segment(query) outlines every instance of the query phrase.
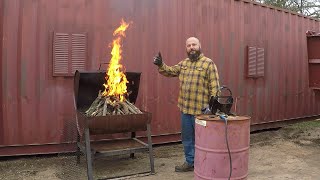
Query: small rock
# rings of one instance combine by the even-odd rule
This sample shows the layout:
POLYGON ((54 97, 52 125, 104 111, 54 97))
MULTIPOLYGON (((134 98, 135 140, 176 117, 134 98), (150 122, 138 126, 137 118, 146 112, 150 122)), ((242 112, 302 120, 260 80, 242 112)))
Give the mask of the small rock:
POLYGON ((312 141, 306 140, 300 140, 299 143, 303 145, 308 145, 312 144, 312 141))

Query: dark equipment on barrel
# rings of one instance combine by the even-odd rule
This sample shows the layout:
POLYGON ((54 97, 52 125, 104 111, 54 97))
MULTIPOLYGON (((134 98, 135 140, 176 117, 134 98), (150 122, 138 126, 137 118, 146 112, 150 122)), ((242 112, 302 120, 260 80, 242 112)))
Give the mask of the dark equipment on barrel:
POLYGON ((228 87, 222 86, 216 94, 216 95, 211 97, 209 103, 209 109, 210 109, 212 114, 215 115, 218 111, 218 113, 222 113, 226 115, 234 115, 230 111, 232 107, 234 99, 233 101, 233 99, 231 90, 228 87), (228 95, 224 95, 224 92, 228 92, 228 95), (219 91, 220 93, 222 95, 219 95, 219 91))

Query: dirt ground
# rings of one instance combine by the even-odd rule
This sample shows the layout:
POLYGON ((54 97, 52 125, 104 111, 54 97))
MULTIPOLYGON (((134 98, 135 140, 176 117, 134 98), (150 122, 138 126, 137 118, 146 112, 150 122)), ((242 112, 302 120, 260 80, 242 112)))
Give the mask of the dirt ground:
MULTIPOLYGON (((275 130, 252 133, 250 141, 249 172, 248 179, 259 180, 275 179, 278 180, 291 179, 298 180, 316 180, 320 179, 320 120, 296 124, 275 130)), ((81 165, 76 165, 76 157, 72 154, 63 154, 61 155, 31 156, 4 158, 0 158, 0 180, 75 180, 86 179, 86 168, 83 156, 81 165)), ((130 179, 153 180, 171 179, 176 180, 193 179, 193 172, 183 173, 178 173, 174 172, 174 166, 183 162, 183 149, 181 144, 169 145, 154 147, 155 166, 156 174, 149 176, 142 176, 131 177, 130 179)), ((112 176, 116 176, 149 170, 149 161, 147 157, 147 153, 138 153, 134 159, 128 158, 130 156, 111 157, 95 160, 94 165, 95 179, 102 179, 112 176)))

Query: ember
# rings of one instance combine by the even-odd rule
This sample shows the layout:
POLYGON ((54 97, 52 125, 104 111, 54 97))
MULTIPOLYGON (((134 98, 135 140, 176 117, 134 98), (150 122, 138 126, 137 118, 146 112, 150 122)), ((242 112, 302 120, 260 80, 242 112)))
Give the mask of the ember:
POLYGON ((86 111, 86 115, 91 116, 121 115, 126 114, 142 114, 142 112, 125 98, 125 95, 127 95, 127 85, 128 81, 123 69, 124 69, 120 62, 122 58, 121 53, 122 53, 121 46, 121 42, 123 37, 125 37, 125 32, 130 24, 125 22, 122 18, 121 25, 115 30, 113 34, 116 38, 112 41, 112 49, 111 53, 112 57, 109 64, 105 79, 107 82, 103 84, 105 88, 103 92, 99 92, 98 96, 91 105, 89 109, 86 111))

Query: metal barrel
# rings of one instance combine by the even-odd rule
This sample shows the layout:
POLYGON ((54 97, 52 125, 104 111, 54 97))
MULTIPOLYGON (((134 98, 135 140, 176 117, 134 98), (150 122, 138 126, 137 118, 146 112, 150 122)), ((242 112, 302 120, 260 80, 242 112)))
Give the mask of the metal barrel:
MULTIPOLYGON (((216 116, 208 115, 196 116, 195 131, 195 149, 194 172, 194 180, 210 180, 215 179, 219 180, 228 179, 230 172, 230 166, 229 155, 226 140, 226 128, 225 121, 216 116)), ((242 116, 229 116, 227 119, 227 137, 232 163, 232 172, 231 179, 235 180, 242 179, 246 179, 248 175, 249 149, 250 143, 250 117, 242 116)))

